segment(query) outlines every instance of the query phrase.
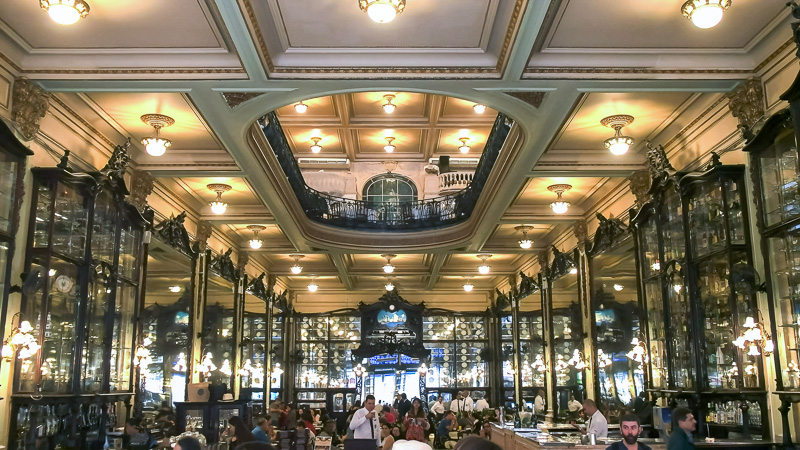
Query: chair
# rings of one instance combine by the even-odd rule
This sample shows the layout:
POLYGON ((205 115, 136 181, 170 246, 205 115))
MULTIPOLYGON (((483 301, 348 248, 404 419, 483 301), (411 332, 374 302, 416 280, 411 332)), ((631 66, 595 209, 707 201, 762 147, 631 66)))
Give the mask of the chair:
POLYGON ((276 450, 271 445, 263 442, 248 442, 237 446, 237 450, 276 450))

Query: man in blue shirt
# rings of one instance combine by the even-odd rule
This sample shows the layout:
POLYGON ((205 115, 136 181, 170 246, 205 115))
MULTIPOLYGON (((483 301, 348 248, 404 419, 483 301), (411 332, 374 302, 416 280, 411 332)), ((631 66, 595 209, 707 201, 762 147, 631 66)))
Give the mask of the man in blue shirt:
POLYGON ((449 432, 456 428, 457 424, 455 414, 453 411, 448 411, 444 417, 439 423, 437 427, 437 435, 440 445, 446 448, 453 448, 452 444, 456 442, 451 440, 451 445, 447 445, 450 440, 449 432))
POLYGON ((251 431, 256 441, 263 442, 267 444, 271 444, 271 440, 270 436, 271 432, 271 425, 270 421, 263 417, 258 417, 256 421, 257 426, 251 431))
POLYGON ((683 407, 677 407, 672 412, 672 426, 667 443, 667 450, 691 450, 695 448, 693 441, 692 434, 696 428, 696 421, 690 409, 683 407))
POLYGON ((628 413, 623 416, 620 423, 620 429, 623 439, 622 441, 616 442, 607 448, 606 450, 652 450, 649 446, 638 442, 638 439, 641 429, 638 416, 632 413, 628 413))

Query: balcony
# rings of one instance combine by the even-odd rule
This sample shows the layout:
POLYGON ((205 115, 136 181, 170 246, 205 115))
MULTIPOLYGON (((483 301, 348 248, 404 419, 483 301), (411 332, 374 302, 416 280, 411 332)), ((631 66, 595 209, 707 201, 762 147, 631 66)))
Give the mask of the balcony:
POLYGON ((504 144, 513 123, 506 115, 498 114, 488 138, 481 158, 473 174, 458 172, 448 172, 440 175, 440 193, 448 194, 435 198, 410 202, 378 203, 332 196, 309 187, 305 181, 298 163, 292 152, 276 114, 272 112, 259 119, 259 125, 304 213, 311 220, 318 223, 351 229, 389 231, 405 231, 435 229, 463 222, 469 218, 504 144))

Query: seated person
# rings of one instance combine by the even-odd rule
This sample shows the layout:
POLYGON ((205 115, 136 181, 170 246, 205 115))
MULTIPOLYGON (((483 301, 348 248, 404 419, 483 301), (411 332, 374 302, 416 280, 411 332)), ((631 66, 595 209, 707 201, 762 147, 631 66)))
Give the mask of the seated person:
POLYGON ((307 424, 304 420, 300 419, 301 420, 298 420, 296 424, 296 428, 295 428, 298 435, 302 435, 302 433, 307 433, 309 440, 314 439, 316 436, 314 432, 310 429, 308 428, 307 424))
POLYGON ((141 425, 141 419, 135 418, 128 418, 125 423, 124 432, 129 438, 129 448, 134 449, 145 449, 150 448, 151 438, 141 425))
POLYGON ((456 429, 457 425, 455 414, 453 411, 448 411, 443 419, 439 423, 437 427, 437 435, 440 445, 446 448, 453 448, 456 441, 451 439, 450 432, 456 429))
POLYGON ((318 436, 325 437, 331 437, 331 446, 336 446, 341 445, 342 441, 338 434, 336 430, 336 420, 330 419, 324 423, 323 429, 318 436))
POLYGON ((389 422, 382 418, 381 423, 381 450, 392 450, 395 441, 394 437, 392 433, 392 426, 389 422))
POLYGON ((263 417, 258 417, 256 420, 256 427, 251 431, 256 441, 263 442, 267 444, 271 443, 271 431, 272 426, 270 421, 263 417))

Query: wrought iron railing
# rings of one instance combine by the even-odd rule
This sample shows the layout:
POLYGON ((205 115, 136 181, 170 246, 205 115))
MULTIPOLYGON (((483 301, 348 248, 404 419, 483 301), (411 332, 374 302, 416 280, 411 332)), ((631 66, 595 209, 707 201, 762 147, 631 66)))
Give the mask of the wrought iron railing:
POLYGON ((469 185, 464 189, 453 194, 431 199, 396 203, 374 202, 335 197, 313 189, 305 183, 301 170, 293 154, 275 112, 270 112, 260 119, 259 123, 290 185, 307 217, 319 223, 349 228, 400 231, 435 228, 454 224, 469 218, 480 194, 498 157, 512 124, 511 120, 503 114, 498 114, 488 138, 482 155, 469 185))

